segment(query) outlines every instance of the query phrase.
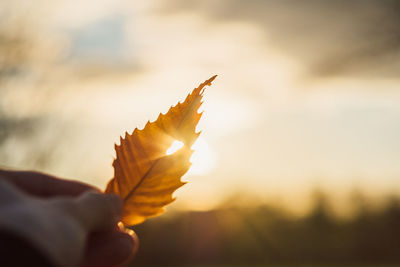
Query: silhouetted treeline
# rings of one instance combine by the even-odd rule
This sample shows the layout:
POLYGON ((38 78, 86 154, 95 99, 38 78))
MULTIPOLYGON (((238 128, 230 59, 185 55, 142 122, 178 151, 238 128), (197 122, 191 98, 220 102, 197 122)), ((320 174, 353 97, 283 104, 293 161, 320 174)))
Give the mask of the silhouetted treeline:
POLYGON ((316 198, 314 208, 309 214, 300 218, 291 215, 280 208, 264 205, 248 207, 238 207, 233 206, 205 212, 185 212, 165 215, 161 217, 152 219, 134 228, 140 239, 140 248, 138 254, 131 266, 147 266, 155 265, 159 266, 206 265, 253 265, 286 264, 292 265, 307 264, 339 265, 375 264, 379 266, 386 264, 392 264, 400 266, 400 202, 398 198, 388 199, 387 204, 379 211, 371 209, 359 203, 360 207, 351 219, 339 219, 330 212, 325 198, 316 198))

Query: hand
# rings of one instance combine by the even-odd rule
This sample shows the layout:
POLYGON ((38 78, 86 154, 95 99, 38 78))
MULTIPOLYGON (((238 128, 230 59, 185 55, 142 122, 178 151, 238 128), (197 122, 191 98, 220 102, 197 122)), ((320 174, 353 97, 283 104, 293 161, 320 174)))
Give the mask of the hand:
POLYGON ((120 265, 129 260, 137 249, 138 241, 133 231, 120 230, 117 225, 122 211, 122 201, 118 196, 110 194, 102 194, 99 190, 84 183, 59 179, 51 176, 34 172, 17 172, 0 170, 0 229, 11 232, 26 239, 45 255, 57 266, 113 266, 120 265))

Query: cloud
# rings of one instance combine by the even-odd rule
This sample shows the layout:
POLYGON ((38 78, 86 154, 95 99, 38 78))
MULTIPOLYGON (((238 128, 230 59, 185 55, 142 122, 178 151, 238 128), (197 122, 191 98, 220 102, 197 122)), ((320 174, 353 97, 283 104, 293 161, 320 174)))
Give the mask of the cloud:
POLYGON ((316 0, 294 0, 276 1, 254 0, 243 1, 237 0, 224 0, 218 1, 206 0, 202 1, 186 0, 174 0, 162 8, 162 12, 169 14, 184 12, 199 12, 218 23, 226 23, 232 21, 240 21, 253 24, 261 29, 264 34, 265 41, 297 60, 311 74, 318 76, 324 76, 345 75, 369 77, 397 77, 400 63, 400 7, 399 1, 381 0, 338 0, 334 1, 316 0))

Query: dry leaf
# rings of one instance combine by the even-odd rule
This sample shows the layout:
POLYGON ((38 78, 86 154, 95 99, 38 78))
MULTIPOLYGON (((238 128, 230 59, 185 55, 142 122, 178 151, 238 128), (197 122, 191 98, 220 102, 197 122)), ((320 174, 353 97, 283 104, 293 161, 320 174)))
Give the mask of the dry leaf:
POLYGON ((197 124, 201 117, 202 113, 198 113, 205 85, 210 85, 216 76, 214 76, 192 91, 186 98, 184 102, 170 108, 166 114, 160 114, 156 121, 147 123, 142 130, 136 128, 131 135, 126 133, 124 138, 120 138, 120 145, 115 145, 116 157, 113 163, 114 171, 114 178, 110 180, 104 192, 118 194, 124 201, 124 205, 122 221, 125 225, 135 225, 144 221, 147 217, 157 215, 163 212, 163 207, 175 200, 172 196, 173 192, 184 184, 180 179, 188 170, 191 164, 189 160, 193 151, 191 147, 199 135, 195 130, 197 124), (175 140, 183 142, 184 146, 176 152, 170 155, 166 155, 167 150, 175 140))

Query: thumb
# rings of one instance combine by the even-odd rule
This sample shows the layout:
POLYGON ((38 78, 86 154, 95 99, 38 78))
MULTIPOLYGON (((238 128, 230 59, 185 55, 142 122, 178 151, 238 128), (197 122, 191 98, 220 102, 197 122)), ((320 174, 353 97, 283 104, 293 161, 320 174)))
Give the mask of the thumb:
POLYGON ((87 230, 92 231, 111 229, 113 227, 117 224, 121 217, 123 200, 118 196, 114 194, 105 194, 99 193, 92 191, 88 191, 83 194, 76 199, 77 215, 79 221, 85 226, 87 230))

